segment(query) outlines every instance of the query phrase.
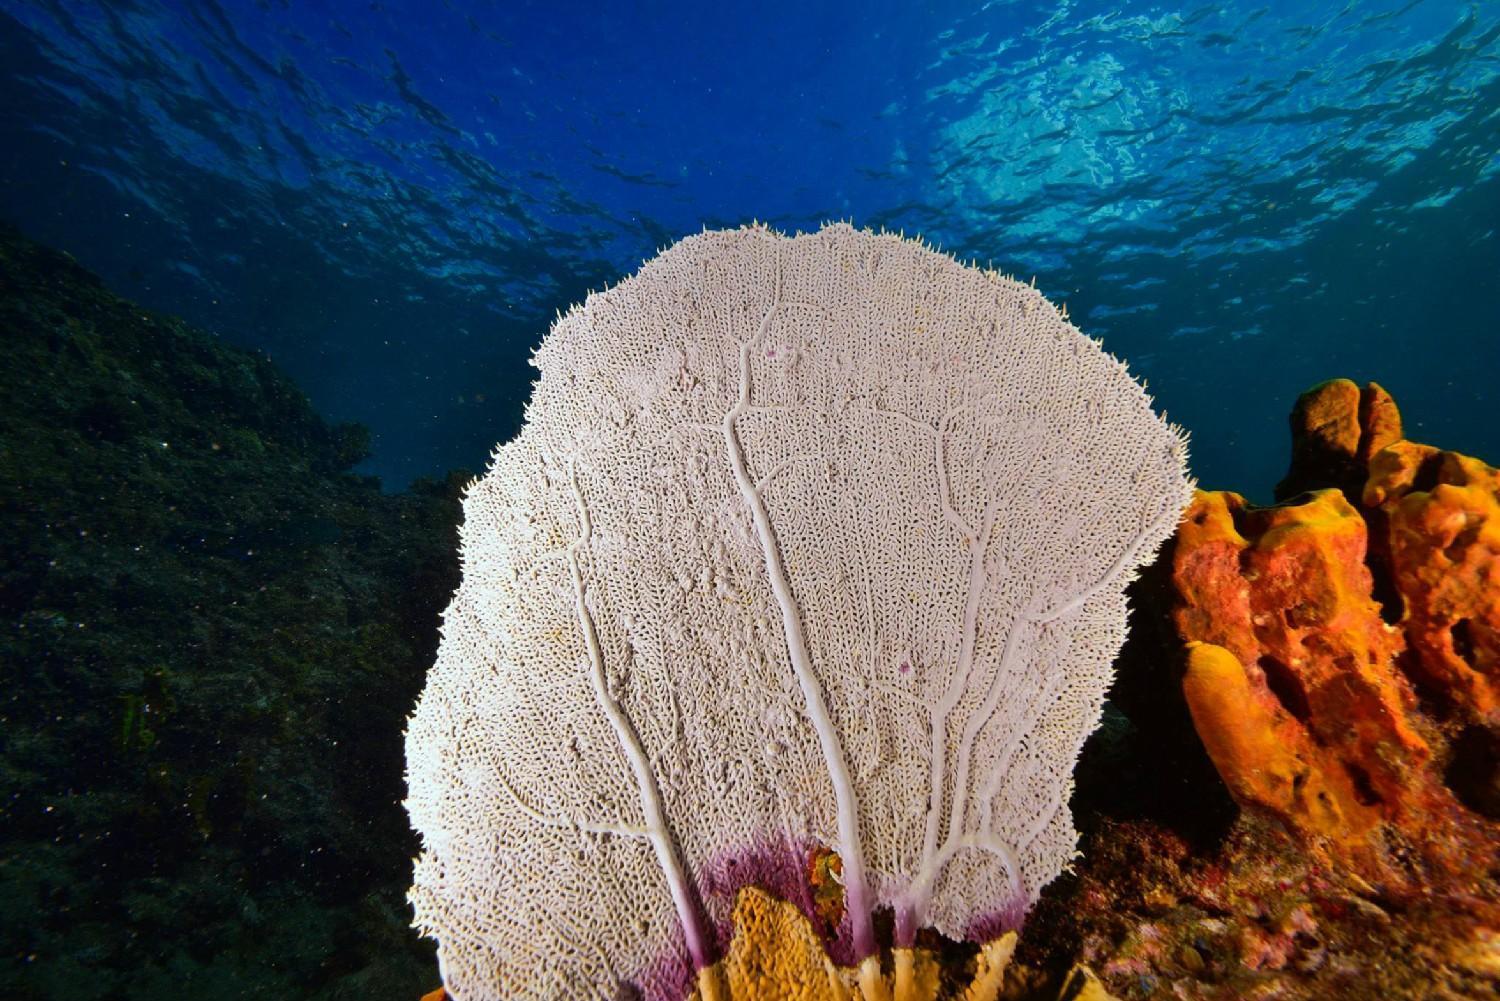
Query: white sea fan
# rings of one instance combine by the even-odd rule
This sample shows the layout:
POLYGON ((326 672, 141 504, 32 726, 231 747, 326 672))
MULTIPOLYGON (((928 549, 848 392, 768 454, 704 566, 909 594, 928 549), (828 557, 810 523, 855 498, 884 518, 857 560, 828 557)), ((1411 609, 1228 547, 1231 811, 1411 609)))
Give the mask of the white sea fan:
POLYGON ((464 501, 463 583, 446 614, 441 649, 407 732, 409 813, 424 842, 411 894, 419 927, 438 940, 446 987, 459 1000, 670 996, 716 956, 733 888, 753 880, 787 891, 814 843, 841 855, 848 912, 838 947, 871 972, 873 908, 894 907, 898 947, 925 925, 958 939, 1012 927, 1076 851, 1068 800, 1079 747, 1096 724, 1126 623, 1124 587, 1170 533, 1190 495, 1183 434, 1161 418, 1122 364, 1077 330, 1032 288, 899 238, 833 225, 790 239, 758 226, 689 237, 559 319, 533 359, 541 371, 521 434, 499 449, 464 501))

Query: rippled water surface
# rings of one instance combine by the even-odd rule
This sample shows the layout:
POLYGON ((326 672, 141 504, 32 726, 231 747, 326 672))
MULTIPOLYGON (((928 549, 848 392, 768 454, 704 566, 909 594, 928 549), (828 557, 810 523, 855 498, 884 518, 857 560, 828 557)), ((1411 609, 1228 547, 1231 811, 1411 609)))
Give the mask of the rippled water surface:
POLYGON ((0 216, 76 256, 119 291, 273 355, 332 417, 364 421, 376 431, 372 470, 393 486, 458 465, 479 469, 493 443, 515 431, 531 373, 525 358, 554 313, 689 231, 762 219, 788 231, 835 218, 922 234, 949 250, 1030 278, 1146 378, 1169 414, 1192 429, 1199 478, 1264 498, 1284 465, 1286 409, 1305 385, 1337 374, 1385 382, 1404 408, 1411 436, 1500 460, 1495 388, 1500 356, 1500 4, 1437 1, 1186 4, 1065 0, 970 3, 577 4, 409 0, 349 4, 0 1, 0 216))

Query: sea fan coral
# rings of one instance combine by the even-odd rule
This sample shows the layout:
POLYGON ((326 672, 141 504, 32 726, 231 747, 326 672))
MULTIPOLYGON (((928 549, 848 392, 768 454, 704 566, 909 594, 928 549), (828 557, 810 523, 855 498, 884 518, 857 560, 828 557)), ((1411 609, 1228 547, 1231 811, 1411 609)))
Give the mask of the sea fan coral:
POLYGON ((408 729, 409 813, 424 842, 411 894, 419 926, 438 939, 445 982, 457 999, 614 997, 630 984, 650 997, 681 993, 695 975, 708 997, 735 887, 755 882, 793 897, 808 851, 821 844, 840 854, 847 911, 833 952, 859 966, 866 996, 884 996, 871 910, 893 907, 898 950, 926 925, 952 937, 986 937, 1014 925, 1074 852, 1076 836, 1066 804, 1079 747, 1096 723, 1126 622, 1124 586, 1172 530, 1190 495, 1182 433, 1159 417, 1123 365, 1074 328, 1035 289, 899 238, 836 225, 792 239, 755 227, 689 237, 559 319, 535 355, 540 374, 521 434, 501 448, 465 500, 463 584, 446 614, 441 652, 408 729))

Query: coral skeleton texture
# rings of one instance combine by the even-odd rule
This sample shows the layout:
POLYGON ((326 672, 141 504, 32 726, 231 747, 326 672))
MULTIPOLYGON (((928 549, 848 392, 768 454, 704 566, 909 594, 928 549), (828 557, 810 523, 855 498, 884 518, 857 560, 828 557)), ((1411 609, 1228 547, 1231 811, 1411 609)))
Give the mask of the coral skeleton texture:
POLYGON ((1126 624, 1124 588, 1172 531, 1191 494, 1183 433, 1162 419, 1124 366, 1070 324, 1034 289, 900 238, 836 225, 791 239, 758 226, 691 236, 560 318, 534 355, 540 373, 523 428, 467 493, 462 539, 464 580, 445 616, 442 646, 407 732, 409 813, 424 842, 411 894, 419 926, 437 939, 445 984, 454 998, 580 998, 713 996, 737 888, 756 883, 811 912, 803 878, 808 853, 823 845, 840 855, 846 907, 829 955, 857 969, 866 998, 886 997, 872 911, 892 908, 896 949, 911 949, 919 927, 982 942, 1016 926, 1045 884, 1070 863, 1077 839, 1067 804, 1080 745, 1096 724, 1126 624))

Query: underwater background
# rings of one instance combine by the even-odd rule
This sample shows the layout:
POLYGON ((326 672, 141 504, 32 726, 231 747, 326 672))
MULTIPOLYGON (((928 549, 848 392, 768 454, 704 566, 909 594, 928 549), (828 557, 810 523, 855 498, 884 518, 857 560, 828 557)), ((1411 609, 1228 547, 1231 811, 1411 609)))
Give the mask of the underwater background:
MULTIPOLYGON (((687 233, 761 220, 789 233, 833 219, 920 235, 954 254, 1029 280, 1147 380, 1160 406, 1192 433, 1192 470, 1202 483, 1267 502, 1288 461, 1288 412, 1306 387, 1337 376, 1380 382, 1399 402, 1407 437, 1493 461, 1500 457, 1500 4, 1429 0, 1199 4, 1107 2, 636 4, 0 0, 0 622, 0 998, 403 998, 438 985, 432 944, 413 933, 405 895, 417 846, 404 810, 402 730, 437 648, 439 615, 459 581, 456 528, 463 485, 519 426, 533 373, 527 358, 555 315, 687 233)), ((1500 952, 1485 953, 1448 994, 1429 988, 1430 948, 1473 931, 1447 896, 1401 911, 1381 899, 1308 904, 1319 869, 1242 815, 1203 749, 1178 690, 1167 569, 1159 565, 1131 595, 1138 612, 1103 727, 1085 748, 1072 807, 1084 834, 1082 870, 1050 887, 1019 955, 1036 968, 1066 971, 1090 941, 1119 947, 1111 988, 1130 1001, 1188 980, 1217 1000, 1273 974, 1311 979, 1301 997, 1474 997, 1476 982, 1500 990, 1500 952)), ((1479 867, 1500 819, 1500 728, 1476 724, 1424 689, 1435 771, 1487 828, 1449 847, 1479 867)))
POLYGON ((0 216, 99 273, 113 290, 271 356, 328 416, 372 428, 370 471, 392 488, 455 467, 481 468, 490 448, 516 430, 532 373, 525 359, 554 314, 689 232, 759 219, 788 232, 834 219, 907 232, 1036 284, 1147 381, 1162 407, 1193 434, 1194 471, 1206 485, 1237 485, 1262 501, 1280 466, 1285 414, 1299 389, 1335 373, 1385 383, 1423 434, 1470 453, 1500 453, 1493 381, 1500 340, 1500 4, 1426 0, 1188 4, 1117 2, 602 4, 377 0, 367 4, 6 1, 0 11, 0 216))

